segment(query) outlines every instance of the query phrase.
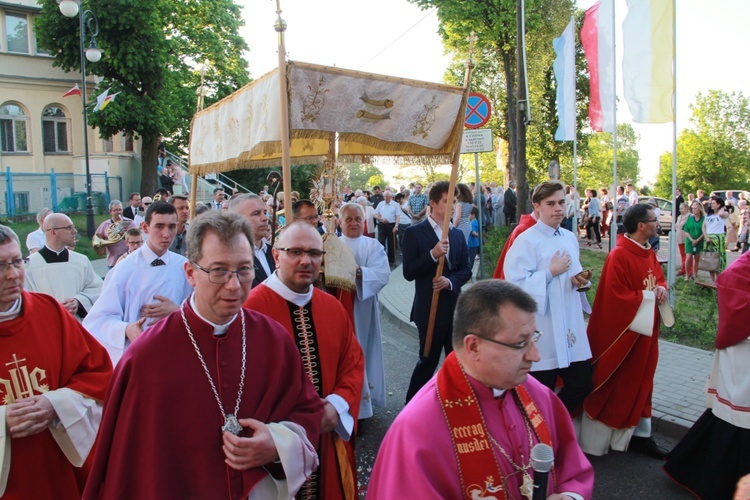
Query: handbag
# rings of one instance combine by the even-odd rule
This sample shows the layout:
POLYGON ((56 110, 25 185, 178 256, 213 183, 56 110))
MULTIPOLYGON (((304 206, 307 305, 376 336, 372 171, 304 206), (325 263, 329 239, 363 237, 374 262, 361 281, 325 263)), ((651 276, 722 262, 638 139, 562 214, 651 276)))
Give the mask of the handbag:
MULTIPOLYGON (((719 252, 706 250, 701 253, 699 264, 699 269, 710 272, 718 272, 719 268, 719 252)), ((709 247, 716 248, 712 243, 709 247)), ((708 244, 706 248, 709 248, 708 244)))

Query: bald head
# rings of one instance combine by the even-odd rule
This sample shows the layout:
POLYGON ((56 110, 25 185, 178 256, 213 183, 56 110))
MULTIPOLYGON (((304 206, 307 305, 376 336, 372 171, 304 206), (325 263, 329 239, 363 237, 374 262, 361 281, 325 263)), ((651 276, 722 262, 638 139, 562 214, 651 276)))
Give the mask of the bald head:
POLYGON ((310 287, 318 278, 323 258, 323 241, 317 230, 312 226, 303 222, 294 222, 284 228, 275 243, 273 253, 277 268, 276 273, 283 284, 296 293, 305 293, 309 291, 310 287))
POLYGON ((304 236, 313 238, 320 245, 315 247, 321 250, 323 249, 323 241, 321 236, 316 228, 309 224, 304 222, 294 222, 284 227, 284 228, 275 242, 275 247, 287 248, 295 246, 295 242, 304 236))
POLYGON ((43 229, 45 233, 47 247, 57 252, 61 251, 66 247, 75 247, 77 232, 72 221, 67 215, 58 213, 51 213, 44 218, 43 229))

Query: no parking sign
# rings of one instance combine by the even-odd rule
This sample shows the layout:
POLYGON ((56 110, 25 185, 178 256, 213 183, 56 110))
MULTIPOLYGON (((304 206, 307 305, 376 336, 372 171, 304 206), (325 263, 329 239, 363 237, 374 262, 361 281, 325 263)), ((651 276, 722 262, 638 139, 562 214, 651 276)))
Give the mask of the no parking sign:
POLYGON ((467 101, 467 106, 465 112, 465 127, 472 129, 479 128, 485 125, 489 120, 491 116, 491 105, 489 100, 482 94, 472 92, 469 95, 467 101))

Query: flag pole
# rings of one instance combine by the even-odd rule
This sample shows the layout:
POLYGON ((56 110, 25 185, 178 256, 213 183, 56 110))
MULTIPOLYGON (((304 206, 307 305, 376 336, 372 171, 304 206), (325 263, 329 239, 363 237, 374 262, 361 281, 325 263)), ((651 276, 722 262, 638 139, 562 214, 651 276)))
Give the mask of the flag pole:
POLYGON ((286 225, 292 222, 291 184, 290 136, 289 129, 289 99, 287 93, 287 84, 284 33, 287 27, 286 23, 281 17, 280 0, 276 0, 277 8, 276 12, 278 17, 274 25, 275 30, 278 32, 278 53, 280 97, 281 111, 281 136, 282 158, 282 179, 283 183, 285 215, 286 225))
MULTIPOLYGON (((677 165, 677 98, 676 84, 677 82, 676 45, 676 0, 673 0, 672 25, 673 30, 672 35, 673 50, 672 59, 673 91, 672 97, 673 115, 673 142, 672 165, 672 199, 675 200, 675 195, 677 187, 677 179, 676 175, 677 165)), ((675 229, 676 221, 676 215, 680 213, 678 207, 673 206, 673 217, 672 228, 670 232, 669 245, 668 271, 667 275, 670 303, 674 308, 675 294, 674 284, 676 279, 675 269, 677 237, 675 229)))
MULTIPOLYGON (((614 193, 617 197, 618 176, 617 155, 617 104, 616 49, 616 40, 615 3, 613 0, 612 5, 612 32, 613 36, 612 53, 613 75, 613 101, 612 105, 613 109, 613 166, 614 193)), ((614 234, 610 226, 610 251, 616 247, 617 233, 617 223, 615 214, 615 229, 614 234)), ((617 205, 613 204, 613 210, 617 205)))
MULTIPOLYGON (((446 209, 441 226, 442 232, 442 240, 449 240, 449 231, 457 179, 458 168, 460 159, 464 117, 470 86, 472 71, 474 67, 473 54, 474 43, 477 39, 473 30, 469 38, 469 54, 465 74, 463 93, 456 126, 457 137, 454 146, 446 209)), ((436 289, 433 293, 426 335, 423 357, 428 358, 430 353, 440 291, 436 289)), ((445 254, 439 258, 435 277, 438 278, 442 276, 445 263, 445 254)))

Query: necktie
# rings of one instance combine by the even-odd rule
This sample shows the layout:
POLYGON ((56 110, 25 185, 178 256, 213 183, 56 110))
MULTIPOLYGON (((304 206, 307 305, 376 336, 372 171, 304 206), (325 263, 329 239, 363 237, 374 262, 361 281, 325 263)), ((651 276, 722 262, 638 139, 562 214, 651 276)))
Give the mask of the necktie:
POLYGON ((151 267, 154 267, 166 265, 164 261, 162 259, 158 258, 151 262, 151 267))
POLYGON ((556 236, 562 235, 561 234, 561 233, 559 229, 560 228, 556 229, 553 235, 556 236))

